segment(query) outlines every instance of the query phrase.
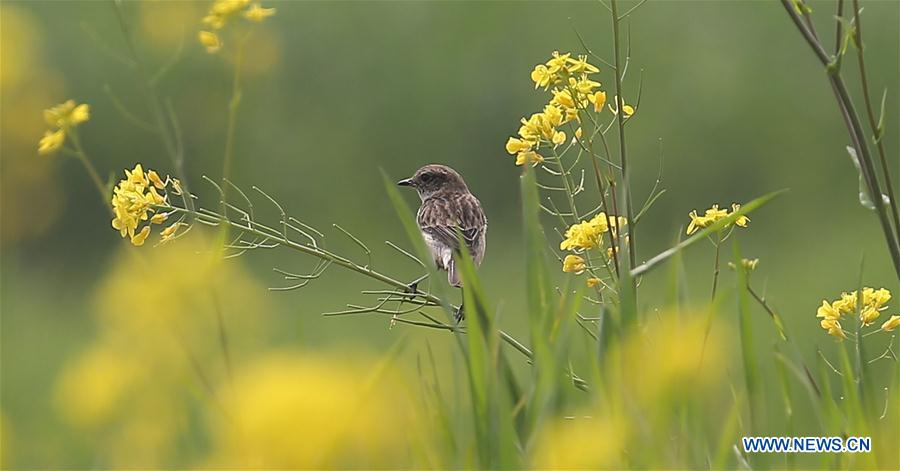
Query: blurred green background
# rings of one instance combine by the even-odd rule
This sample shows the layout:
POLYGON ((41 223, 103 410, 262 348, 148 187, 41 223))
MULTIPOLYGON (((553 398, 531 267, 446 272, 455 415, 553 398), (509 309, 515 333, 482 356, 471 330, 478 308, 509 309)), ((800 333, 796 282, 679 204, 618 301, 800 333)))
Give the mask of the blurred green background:
MULTIPOLYGON (((502 147, 521 119, 543 106, 547 97, 534 91, 528 73, 554 50, 581 52, 575 28, 598 55, 611 57, 609 22, 604 7, 592 2, 271 2, 279 10, 251 38, 236 142, 235 181, 246 187, 257 185, 279 199, 294 216, 325 231, 334 247, 353 254, 355 247, 330 226, 337 222, 374 247, 377 268, 412 280, 416 268, 383 245, 385 239, 409 246, 383 188, 380 169, 397 180, 425 163, 445 163, 458 170, 481 200, 490 221, 487 258, 480 271, 503 312, 501 325, 527 339, 524 320, 516 317, 523 304, 518 170, 502 147)), ((737 234, 745 255, 762 261, 753 279, 786 321, 800 350, 811 359, 817 345, 828 351, 835 343, 821 331, 814 316, 817 305, 857 286, 863 256, 865 284, 899 290, 874 215, 857 204, 858 179, 844 148, 849 141, 822 69, 776 1, 650 1, 633 15, 629 24, 632 58, 626 85, 626 101, 636 101, 639 74, 644 78, 640 108, 628 128, 636 196, 642 201, 655 180, 662 147, 664 194, 637 230, 639 259, 646 259, 671 245, 688 221, 689 210, 744 201, 776 189, 791 191, 753 215, 750 228, 737 234)), ((113 56, 126 54, 113 7, 107 2, 5 2, 0 5, 0 140, 2 367, 2 409, 6 467, 90 466, 86 445, 59 417, 51 403, 59 371, 97 336, 97 289, 122 260, 123 245, 78 161, 60 156, 37 156, 36 145, 45 128, 41 110, 70 98, 91 105, 92 119, 79 128, 85 148, 103 175, 117 175, 139 162, 162 173, 175 173, 158 137, 131 124, 113 106, 106 87, 134 114, 148 116, 136 75, 113 56)), ((199 176, 220 177, 231 69, 221 57, 207 54, 195 39, 207 2, 127 2, 124 7, 145 61, 154 71, 184 48, 176 65, 159 81, 160 94, 170 98, 183 128, 188 176, 194 191, 211 201, 213 194, 199 176)), ((279 251, 250 254, 232 262, 248 270, 268 310, 261 328, 267 345, 334 350, 361 348, 383 351, 405 333, 452 347, 452 337, 400 326, 390 329, 384 317, 324 318, 318 314, 364 300, 358 291, 376 285, 335 268, 305 289, 281 294, 264 290, 280 283, 272 267, 301 270, 312 262, 296 254, 279 251)), ((888 89, 886 148, 897 168, 900 83, 900 2, 864 2, 864 36, 872 90, 888 89)), ((708 298, 712 249, 703 243, 685 256, 691 300, 699 306, 708 298)), ((646 278, 640 307, 649 311, 661 306, 662 272, 646 278)), ((832 39, 834 2, 813 2, 821 35, 832 39)), ((767 333, 759 342, 771 342, 769 320, 760 310, 757 328, 767 333)), ((856 92, 855 62, 849 57, 844 70, 856 92)), ((603 89, 612 90, 612 74, 601 69, 603 89)), ((721 285, 733 285, 727 273, 721 285)))

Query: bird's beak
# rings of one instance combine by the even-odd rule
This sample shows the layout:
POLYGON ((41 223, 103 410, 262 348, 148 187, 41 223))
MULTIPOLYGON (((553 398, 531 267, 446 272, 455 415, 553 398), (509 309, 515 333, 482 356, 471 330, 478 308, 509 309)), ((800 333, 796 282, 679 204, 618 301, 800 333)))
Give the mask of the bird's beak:
POLYGON ((411 178, 407 178, 399 181, 397 183, 398 186, 412 186, 412 180, 411 178))

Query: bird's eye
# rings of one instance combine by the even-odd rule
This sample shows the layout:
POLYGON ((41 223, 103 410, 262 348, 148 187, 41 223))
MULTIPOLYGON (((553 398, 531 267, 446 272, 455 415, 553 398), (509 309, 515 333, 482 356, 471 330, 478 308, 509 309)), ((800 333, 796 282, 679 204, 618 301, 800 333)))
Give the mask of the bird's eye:
POLYGON ((420 177, 422 181, 422 182, 427 183, 431 182, 434 178, 434 175, 430 173, 425 173, 420 177))

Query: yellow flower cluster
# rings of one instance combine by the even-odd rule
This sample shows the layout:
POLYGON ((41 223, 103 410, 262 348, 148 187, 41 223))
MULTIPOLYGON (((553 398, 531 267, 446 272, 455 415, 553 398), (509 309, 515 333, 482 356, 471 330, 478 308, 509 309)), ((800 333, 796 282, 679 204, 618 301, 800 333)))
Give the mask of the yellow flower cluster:
MULTIPOLYGON (((132 244, 136 246, 143 245, 150 233, 152 224, 162 224, 167 220, 169 213, 157 212, 159 206, 168 206, 167 195, 161 195, 158 190, 165 191, 167 184, 171 182, 175 192, 179 193, 177 180, 168 178, 164 182, 155 171, 151 170, 145 172, 139 163, 131 170, 125 170, 126 178, 120 181, 114 189, 112 200, 112 205, 115 216, 112 222, 112 227, 120 232, 121 237, 129 236, 132 244), (145 225, 139 230, 141 223, 149 220, 149 224, 145 225)), ((163 242, 174 236, 181 223, 174 223, 161 232, 163 242)))
MULTIPOLYGON (((686 234, 690 235, 701 229, 709 226, 716 222, 729 216, 740 209, 741 204, 733 204, 731 213, 726 209, 720 209, 717 203, 707 210, 703 216, 698 215, 697 210, 692 210, 689 214, 691 221, 686 230, 686 234)), ((734 225, 741 227, 747 227, 751 219, 746 216, 740 216, 734 221, 734 225)))
POLYGON ((202 23, 214 31, 200 31, 198 37, 199 41, 209 53, 216 53, 221 47, 221 41, 219 35, 215 32, 222 29, 236 18, 242 16, 249 21, 258 23, 275 14, 275 8, 264 8, 258 3, 253 3, 249 0, 215 0, 209 9, 207 15, 202 19, 202 23))
POLYGON ((571 250, 576 251, 587 250, 598 247, 602 245, 602 235, 611 230, 615 230, 616 223, 620 230, 627 224, 627 219, 624 217, 607 216, 605 212, 601 212, 589 220, 569 226, 565 234, 565 239, 560 244, 560 250, 571 250), (609 222, 613 222, 614 226, 610 227, 609 222))
POLYGON ((85 104, 76 104, 74 100, 68 100, 66 102, 45 110, 44 115, 45 120, 53 129, 47 130, 39 142, 38 151, 39 155, 45 155, 53 153, 59 150, 64 144, 69 130, 90 119, 90 112, 89 105, 85 104))
MULTIPOLYGON (((862 299, 859 298, 858 290, 849 293, 843 292, 840 298, 830 303, 824 299, 822 305, 818 308, 816 317, 821 319, 820 324, 829 334, 842 339, 847 337, 840 323, 841 317, 856 312, 859 306, 859 318, 864 327, 873 324, 880 315, 881 311, 885 310, 887 302, 891 299, 891 292, 885 288, 875 289, 866 286, 862 291, 862 299)), ((893 316, 882 325, 882 330, 889 331, 900 326, 900 316, 893 316)))
MULTIPOLYGON (((592 104, 595 112, 601 112, 606 101, 606 92, 595 90, 600 87, 600 83, 591 80, 589 76, 599 72, 598 68, 588 63, 586 56, 572 57, 571 53, 563 54, 555 51, 550 60, 543 64, 538 64, 530 75, 536 87, 551 91, 552 97, 541 113, 534 113, 528 118, 523 118, 517 137, 510 137, 506 144, 506 149, 509 154, 516 155, 516 165, 538 165, 545 159, 537 150, 544 144, 553 147, 563 144, 567 138, 565 132, 559 129, 562 125, 574 121, 580 121, 579 112, 585 110, 592 104)), ((575 133, 577 138, 580 134, 580 128, 575 133)))
POLYGON ((587 268, 585 260, 581 257, 577 255, 568 254, 565 258, 563 262, 563 272, 579 274, 583 272, 587 268))

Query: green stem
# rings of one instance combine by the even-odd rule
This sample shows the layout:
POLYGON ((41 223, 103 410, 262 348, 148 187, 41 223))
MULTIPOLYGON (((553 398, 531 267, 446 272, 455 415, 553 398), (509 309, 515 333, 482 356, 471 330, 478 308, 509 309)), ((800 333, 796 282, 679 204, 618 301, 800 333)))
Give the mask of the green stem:
POLYGON ((843 116, 856 152, 862 174, 879 219, 894 267, 896 275, 900 278, 900 245, 892 227, 883 201, 879 183, 857 112, 844 82, 832 59, 825 50, 812 30, 806 25, 790 0, 782 0, 782 4, 791 19, 818 59, 826 68, 828 79, 833 88, 838 105, 843 116))
MULTIPOLYGON (((620 165, 622 174, 623 196, 626 213, 629 222, 634 222, 633 213, 627 154, 624 120, 624 101, 622 87, 622 65, 620 59, 620 40, 619 27, 620 19, 617 12, 617 0, 611 0, 610 4, 612 12, 614 44, 615 83, 616 89, 618 135, 619 139, 620 165)), ((634 225, 630 228, 628 241, 629 249, 629 270, 633 270, 636 266, 635 243, 636 237, 634 225)), ((618 237, 622 237, 621 232, 618 237)))
MULTIPOLYGON (((230 180, 232 167, 234 158, 234 145, 235 139, 237 114, 241 101, 242 95, 241 78, 245 47, 249 36, 249 31, 239 42, 234 64, 234 75, 232 85, 232 93, 228 107, 228 115, 224 154, 223 163, 223 179, 230 180)), ((224 189, 227 193, 227 184, 224 189)))
MULTIPOLYGON (((871 100, 864 56, 859 0, 853 0, 856 44, 862 91, 868 119, 873 135, 873 139, 877 148, 890 202, 891 213, 893 218, 895 234, 900 238, 900 214, 894 192, 884 148, 882 130, 878 126, 871 100)), ((874 195, 873 197, 880 197, 880 195, 874 195)))
POLYGON ((722 239, 721 236, 721 232, 717 232, 717 242, 713 245, 715 245, 715 251, 714 266, 712 288, 710 302, 714 301, 717 290, 718 279, 720 272, 720 248, 722 239))
POLYGON ((65 131, 72 142, 75 149, 74 153, 84 167, 97 190, 105 207, 112 213, 111 195, 109 194, 107 186, 103 181, 96 169, 88 157, 82 146, 79 136, 74 128, 67 128, 65 131))

